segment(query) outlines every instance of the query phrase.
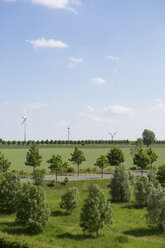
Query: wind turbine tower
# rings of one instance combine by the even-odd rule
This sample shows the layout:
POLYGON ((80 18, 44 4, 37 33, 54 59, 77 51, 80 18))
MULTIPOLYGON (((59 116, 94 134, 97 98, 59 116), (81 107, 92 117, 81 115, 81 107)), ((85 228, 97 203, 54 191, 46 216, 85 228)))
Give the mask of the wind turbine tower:
POLYGON ((107 133, 111 135, 111 139, 113 143, 114 137, 117 133, 119 131, 114 132, 116 133, 111 133, 109 132, 107 133))
POLYGON ((67 128, 68 132, 68 142, 70 139, 70 127, 67 128))
POLYGON ((28 118, 26 114, 25 114, 21 117, 23 118, 22 125, 24 125, 24 141, 26 141, 26 140, 27 136, 26 138, 27 132, 27 123, 26 123, 28 118))

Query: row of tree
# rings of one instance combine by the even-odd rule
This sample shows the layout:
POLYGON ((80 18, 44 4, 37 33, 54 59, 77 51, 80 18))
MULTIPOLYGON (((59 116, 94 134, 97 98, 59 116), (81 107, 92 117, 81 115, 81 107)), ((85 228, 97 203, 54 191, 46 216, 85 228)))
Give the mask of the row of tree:
MULTIPOLYGON (((69 144, 74 145, 81 144, 79 145, 92 144, 130 144, 128 143, 134 144, 134 142, 130 142, 127 138, 127 140, 47 140, 49 139, 45 140, 38 141, 40 140, 34 141, 35 140, 21 141, 15 141, 17 140, 11 141, 5 141, 1 139, 0 138, 0 143, 2 144, 6 144, 11 145, 9 144, 18 145, 31 145, 32 143, 43 144, 69 144)), ((142 134, 142 137, 144 144, 148 146, 153 143, 160 143, 164 144, 165 142, 165 141, 156 141, 154 132, 153 132, 149 130, 145 129, 142 134)))
MULTIPOLYGON (((137 143, 131 150, 131 154, 133 157, 133 163, 140 169, 141 169, 143 175, 143 170, 147 169, 148 167, 146 166, 150 165, 150 169, 152 169, 152 166, 154 162, 158 159, 158 155, 153 151, 151 147, 145 149, 141 143, 137 143)), ((124 153, 122 151, 119 147, 113 147, 106 155, 102 155, 97 158, 96 161, 94 165, 100 168, 103 178, 103 173, 105 168, 109 166, 117 166, 121 164, 122 163, 124 163, 125 159, 124 153)), ((49 165, 48 169, 49 167, 50 172, 52 175, 56 174, 56 181, 58 173, 61 173, 68 170, 72 171, 70 165, 68 161, 64 162, 61 156, 62 155, 56 154, 58 155, 53 154, 49 160, 47 162, 49 165)), ((30 147, 28 152, 27 152, 25 165, 28 167, 33 167, 33 174, 35 170, 35 169, 40 166, 42 161, 42 157, 39 153, 39 149, 36 144, 37 143, 33 143, 30 147)), ((86 159, 83 151, 75 147, 75 148, 72 154, 71 152, 71 156, 68 160, 72 163, 77 165, 77 175, 79 175, 80 167, 83 161, 86 161, 86 159)), ((11 163, 6 159, 5 160, 4 153, 3 155, 0 151, 0 168, 4 173, 9 168, 11 163)), ((42 171, 44 175, 44 171, 42 170, 42 171)))

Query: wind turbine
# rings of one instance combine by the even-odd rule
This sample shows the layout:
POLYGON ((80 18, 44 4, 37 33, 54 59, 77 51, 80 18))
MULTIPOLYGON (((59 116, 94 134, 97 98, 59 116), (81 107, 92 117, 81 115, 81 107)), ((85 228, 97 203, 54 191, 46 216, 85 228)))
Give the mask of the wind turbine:
POLYGON ((111 135, 111 139, 113 143, 114 136, 117 134, 118 131, 114 132, 116 133, 111 133, 109 132, 107 133, 111 135))
POLYGON ((72 120, 68 126, 67 128, 67 132, 68 142, 70 140, 71 132, 70 133, 71 126, 74 120, 72 120))
POLYGON ((24 115, 22 115, 23 121, 22 120, 22 125, 24 125, 24 141, 26 141, 27 125, 27 123, 26 123, 28 118, 26 113, 24 110, 24 115))
POLYGON ((67 127, 68 133, 68 142, 70 140, 70 136, 71 132, 70 131, 70 127, 67 127))

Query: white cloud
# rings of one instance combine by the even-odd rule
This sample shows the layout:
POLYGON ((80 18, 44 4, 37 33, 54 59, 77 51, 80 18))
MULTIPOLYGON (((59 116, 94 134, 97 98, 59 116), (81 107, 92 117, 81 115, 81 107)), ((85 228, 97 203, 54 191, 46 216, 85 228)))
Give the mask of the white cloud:
POLYGON ((48 105, 49 104, 37 103, 31 103, 27 104, 27 107, 31 109, 36 109, 37 110, 42 108, 48 105))
POLYGON ((114 73, 118 72, 118 71, 115 67, 113 70, 114 73))
POLYGON ((106 58, 111 60, 116 61, 120 59, 119 57, 111 56, 106 56, 106 58))
POLYGON ((82 63, 84 61, 82 60, 84 59, 80 58, 71 57, 70 59, 72 63, 82 63))
POLYGON ((134 114, 134 110, 133 109, 129 107, 125 107, 121 105, 112 105, 107 107, 106 107, 102 110, 105 111, 107 111, 105 112, 109 111, 113 113, 122 115, 127 114, 132 115, 134 114))
POLYGON ((154 106, 154 109, 157 110, 164 112, 165 112, 165 102, 161 99, 156 99, 157 104, 154 106))
POLYGON ((88 111, 93 112, 96 110, 91 106, 89 106, 87 107, 88 111))
POLYGON ((106 82, 103 78, 99 77, 94 77, 96 78, 92 78, 91 80, 93 84, 98 84, 99 85, 106 84, 106 82))
MULTIPOLYGON (((53 9, 64 9, 74 12, 76 14, 77 14, 76 9, 75 11, 74 6, 77 6, 81 4, 81 0, 26 0, 28 1, 35 4, 39 4, 53 9)), ((2 1, 9 2, 15 2, 18 0, 4 0, 2 1)))
POLYGON ((101 118, 100 116, 92 114, 88 114, 80 112, 79 111, 78 115, 84 117, 85 117, 95 122, 104 123, 113 123, 116 121, 114 119, 108 118, 101 118))
POLYGON ((71 63, 67 65, 68 68, 72 68, 76 67, 76 65, 72 63, 71 63))
POLYGON ((68 59, 72 62, 68 64, 67 67, 72 68, 76 67, 76 65, 83 62, 84 60, 83 59, 79 57, 79 58, 72 57, 68 59))
POLYGON ((31 43, 34 47, 35 48, 43 47, 58 48, 65 48, 69 46, 61 41, 52 39, 45 39, 43 36, 43 38, 35 40, 27 40, 27 42, 31 43))

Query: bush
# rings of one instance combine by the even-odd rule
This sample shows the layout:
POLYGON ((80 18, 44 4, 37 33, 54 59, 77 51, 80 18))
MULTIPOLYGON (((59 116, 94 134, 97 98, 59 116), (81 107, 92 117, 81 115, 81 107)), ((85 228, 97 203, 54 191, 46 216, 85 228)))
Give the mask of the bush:
POLYGON ((165 189, 164 189, 160 186, 156 188, 155 188, 150 195, 147 204, 147 212, 146 219, 147 223, 150 228, 154 228, 156 227, 161 231, 165 232, 165 189))
POLYGON ((54 187, 56 185, 56 181, 55 180, 51 180, 47 185, 49 187, 54 187))
POLYGON ((4 210, 6 210, 10 212, 14 212, 15 211, 16 197, 20 189, 20 178, 18 174, 14 172, 5 172, 1 178, 0 183, 0 207, 4 210))
POLYGON ((41 187, 38 187, 30 183, 24 183, 21 188, 20 192, 17 196, 16 207, 16 223, 17 223, 21 225, 29 227, 36 232, 41 231, 42 227, 46 225, 49 221, 50 213, 48 206, 45 200, 45 196, 43 191, 41 187))
POLYGON ((131 200, 132 192, 132 185, 131 178, 128 173, 125 166, 124 165, 120 165, 115 167, 114 175, 112 179, 110 187, 111 187, 111 189, 110 193, 112 197, 112 201, 121 202, 128 202, 131 200))
POLYGON ((164 164, 160 166, 159 166, 157 174, 157 177, 160 182, 165 182, 165 164, 164 164))
POLYGON ((43 183, 45 176, 46 172, 45 169, 39 170, 41 169, 35 169, 33 173, 32 174, 32 179, 34 180, 34 184, 37 186, 42 186, 43 184, 43 183))
POLYGON ((79 192, 78 188, 74 187, 70 188, 69 188, 67 192, 63 195, 61 200, 60 207, 69 211, 72 213, 74 209, 78 207, 81 201, 80 199, 79 192))
POLYGON ((154 189, 154 184, 150 181, 149 181, 148 177, 143 176, 142 175, 136 185, 136 189, 135 196, 137 204, 141 206, 146 206, 149 198, 150 196, 150 195, 154 189))
POLYGON ((66 173, 75 173, 77 171, 72 167, 70 166, 64 170, 66 173))
POLYGON ((62 184, 61 185, 67 186, 65 185, 67 185, 69 181, 68 177, 65 177, 64 181, 60 183, 62 184))

